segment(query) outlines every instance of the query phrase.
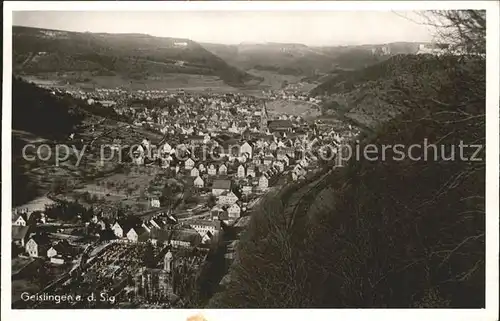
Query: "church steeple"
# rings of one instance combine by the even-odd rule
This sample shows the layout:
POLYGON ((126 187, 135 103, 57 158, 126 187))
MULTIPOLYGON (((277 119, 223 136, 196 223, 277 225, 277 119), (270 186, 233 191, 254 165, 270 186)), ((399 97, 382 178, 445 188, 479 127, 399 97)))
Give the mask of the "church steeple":
POLYGON ((268 118, 267 108, 266 103, 264 103, 261 110, 261 132, 266 132, 267 128, 268 118))
POLYGON ((172 264, 173 256, 169 249, 164 258, 164 270, 169 273, 172 271, 172 264))

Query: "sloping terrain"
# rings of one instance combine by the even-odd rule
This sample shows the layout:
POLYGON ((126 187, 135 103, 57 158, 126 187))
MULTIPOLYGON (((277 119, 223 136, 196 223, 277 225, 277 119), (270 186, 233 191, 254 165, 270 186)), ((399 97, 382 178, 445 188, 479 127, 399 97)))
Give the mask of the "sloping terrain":
POLYGON ((110 108, 100 108, 96 105, 89 106, 83 101, 75 99, 67 95, 54 94, 47 90, 13 77, 12 96, 12 186, 14 206, 21 205, 49 192, 58 193, 78 187, 78 185, 119 170, 117 161, 110 161, 103 164, 99 161, 100 147, 104 144, 111 144, 114 137, 121 137, 123 144, 130 145, 140 143, 145 137, 151 141, 159 141, 162 136, 143 129, 137 129, 120 121, 120 117, 110 108), (28 144, 32 145, 25 150, 27 158, 23 157, 23 149, 28 144), (64 147, 56 148, 57 144, 64 144, 69 147, 67 151, 64 147), (60 153, 60 162, 56 163, 56 151, 60 153), (69 138, 71 133, 75 134, 74 139, 69 138), (69 155, 65 160, 66 151, 69 155))
POLYGON ((452 66, 456 59, 448 56, 439 57, 427 55, 396 55, 383 62, 361 69, 350 71, 340 71, 312 90, 309 94, 323 96, 327 99, 323 107, 323 114, 346 118, 365 127, 373 128, 397 115, 408 108, 402 104, 394 101, 392 97, 401 90, 397 85, 401 83, 410 84, 421 87, 427 87, 438 84, 444 70, 441 66, 446 65, 452 66), (429 83, 415 83, 417 75, 428 79, 429 83))
MULTIPOLYGON (((263 43, 263 44, 243 44, 237 45, 205 44, 202 45, 209 50, 235 66, 245 70, 269 71, 279 74, 297 76, 311 76, 320 73, 327 72, 335 68, 336 63, 335 56, 330 53, 324 53, 319 50, 300 44, 263 43)), ((371 59, 371 54, 368 50, 367 52, 371 59)))
POLYGON ((216 76, 231 86, 242 86, 249 82, 259 82, 255 77, 234 67, 230 66, 220 58, 205 49, 197 43, 187 39, 165 38, 157 37, 141 34, 115 34, 71 32, 13 26, 13 67, 15 71, 31 74, 58 72, 85 72, 92 71, 93 75, 108 76, 119 75, 126 79, 134 80, 176 73, 216 76))
POLYGON ((383 61, 393 55, 412 53, 417 53, 419 43, 391 43, 384 46, 389 49, 390 53, 386 55, 380 53, 383 45, 342 46, 330 47, 313 47, 300 44, 274 43, 228 45, 203 43, 202 46, 231 64, 245 70, 252 70, 271 71, 278 74, 311 77, 308 81, 337 70, 362 68, 383 61))

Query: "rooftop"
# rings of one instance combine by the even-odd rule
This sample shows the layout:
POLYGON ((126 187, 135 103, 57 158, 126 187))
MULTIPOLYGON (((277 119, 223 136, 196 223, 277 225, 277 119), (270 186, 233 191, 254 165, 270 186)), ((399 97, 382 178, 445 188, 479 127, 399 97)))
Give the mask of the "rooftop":
POLYGON ((232 183, 231 180, 215 180, 212 185, 212 188, 215 189, 231 189, 231 188, 232 183))

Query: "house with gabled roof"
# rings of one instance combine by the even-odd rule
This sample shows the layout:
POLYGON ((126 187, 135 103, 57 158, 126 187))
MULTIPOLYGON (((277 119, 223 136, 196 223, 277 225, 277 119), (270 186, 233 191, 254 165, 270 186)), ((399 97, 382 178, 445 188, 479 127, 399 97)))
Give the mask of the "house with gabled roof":
POLYGON ((127 239, 132 242, 146 242, 149 238, 149 233, 147 229, 142 226, 138 226, 140 227, 134 227, 129 230, 126 235, 127 239))
POLYGON ((47 251, 50 247, 51 246, 49 238, 45 235, 40 234, 36 234, 36 235, 31 236, 29 240, 26 243, 25 249, 28 255, 32 257, 38 257, 46 254, 47 251))
POLYGON ((221 164, 219 167, 218 172, 219 175, 227 175, 227 166, 225 164, 221 164))
POLYGON ((155 196, 156 197, 151 197, 150 199, 150 203, 151 207, 158 208, 161 206, 159 198, 155 196))
POLYGON ((27 224, 27 216, 22 213, 21 214, 17 214, 14 219, 12 223, 12 225, 19 226, 26 226, 27 224))
POLYGON ((201 243, 204 244, 209 244, 211 242, 215 235, 213 234, 209 231, 205 233, 202 237, 201 243))
POLYGON ((194 159, 189 158, 185 161, 184 165, 185 169, 190 170, 194 167, 195 163, 193 160, 194 159))
POLYGON ((237 177, 240 178, 244 178, 246 177, 245 172, 245 168, 244 166, 240 164, 237 169, 237 177))
POLYGON ((240 206, 236 203, 233 203, 232 205, 228 207, 227 211, 228 213, 229 219, 235 219, 239 218, 241 214, 241 210, 240 206))
POLYGON ((47 251, 46 257, 51 258, 57 256, 66 257, 70 257, 74 255, 75 251, 75 250, 66 240, 62 240, 51 246, 47 251))
POLYGON ((194 179, 193 184, 196 188, 203 188, 204 186, 204 180, 199 176, 198 176, 194 179))
POLYGON ((259 182, 258 185, 259 189, 264 190, 268 188, 269 186, 269 179, 264 175, 263 175, 259 178, 259 182))
POLYGON ((218 204, 225 205, 231 205, 235 203, 239 200, 238 196, 233 192, 231 191, 227 191, 219 195, 218 201, 217 199, 218 204))
POLYGON ((221 226, 219 221, 207 220, 194 220, 189 223, 190 227, 194 229, 203 237, 208 231, 212 234, 210 235, 215 235, 219 234, 221 230, 221 226))
POLYGON ((251 145, 247 142, 245 142, 240 146, 239 150, 239 154, 241 155, 248 154, 248 158, 249 156, 250 160, 253 156, 253 149, 251 145))
POLYGON ((134 224, 131 223, 123 220, 119 221, 115 221, 115 222, 112 226, 111 224, 111 229, 117 238, 121 238, 126 237, 128 231, 133 227, 134 227, 134 224))
POLYGON ((190 176, 193 177, 199 177, 200 173, 200 171, 195 167, 193 167, 190 172, 190 176))

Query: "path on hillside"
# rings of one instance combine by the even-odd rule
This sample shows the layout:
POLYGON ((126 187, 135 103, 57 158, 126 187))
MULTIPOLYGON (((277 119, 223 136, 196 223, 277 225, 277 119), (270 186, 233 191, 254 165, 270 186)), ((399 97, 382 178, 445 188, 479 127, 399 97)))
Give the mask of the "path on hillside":
POLYGON ((327 179, 332 172, 337 168, 333 167, 318 178, 300 188, 291 195, 288 200, 285 207, 285 215, 288 219, 288 231, 295 231, 298 224, 305 224, 307 220, 307 211, 321 190, 325 188, 328 183, 327 179))

